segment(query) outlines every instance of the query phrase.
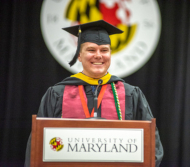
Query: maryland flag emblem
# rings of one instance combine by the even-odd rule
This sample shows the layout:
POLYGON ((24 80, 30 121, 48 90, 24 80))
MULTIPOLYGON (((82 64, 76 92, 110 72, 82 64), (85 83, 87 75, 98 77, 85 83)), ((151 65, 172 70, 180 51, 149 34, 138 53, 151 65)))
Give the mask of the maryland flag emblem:
POLYGON ((52 150, 56 151, 60 151, 64 146, 62 143, 62 139, 57 137, 53 138, 52 138, 49 143, 52 150))
MULTIPOLYGON (((127 7, 123 0, 118 1, 114 0, 109 1, 103 0, 71 0, 66 9, 66 12, 63 17, 66 18, 76 24, 83 24, 89 22, 100 20, 102 19, 106 21, 124 31, 125 32, 116 36, 110 36, 111 42, 111 46, 112 54, 118 52, 126 47, 133 39, 136 33, 137 29, 137 24, 130 25, 130 18, 132 13, 131 12, 127 7)), ((130 1, 132 0, 128 0, 126 1, 130 1)))

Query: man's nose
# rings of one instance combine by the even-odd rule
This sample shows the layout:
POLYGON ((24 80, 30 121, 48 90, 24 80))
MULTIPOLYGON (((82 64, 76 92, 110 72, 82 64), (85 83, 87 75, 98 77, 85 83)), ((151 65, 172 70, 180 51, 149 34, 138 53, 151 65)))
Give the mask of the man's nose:
POLYGON ((102 57, 101 53, 98 49, 95 55, 95 58, 99 58, 98 59, 102 58, 102 57))

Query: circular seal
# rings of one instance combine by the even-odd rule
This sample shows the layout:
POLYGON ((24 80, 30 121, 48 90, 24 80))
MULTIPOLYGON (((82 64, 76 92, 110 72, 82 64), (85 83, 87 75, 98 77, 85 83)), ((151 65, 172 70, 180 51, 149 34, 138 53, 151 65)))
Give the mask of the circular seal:
POLYGON ((77 38, 62 30, 63 27, 67 27, 78 24, 81 24, 102 19, 119 28, 125 32, 121 34, 110 36, 111 42, 111 65, 108 71, 113 75, 120 77, 125 77, 133 73, 142 67, 149 59, 152 55, 157 45, 160 36, 161 26, 161 18, 159 8, 156 0, 85 0, 44 0, 41 11, 41 28, 44 40, 51 53, 60 64, 70 72, 75 73, 82 71, 82 66, 79 61, 74 65, 71 68, 68 63, 72 58, 76 52, 77 38))
POLYGON ((54 151, 60 151, 64 146, 62 142, 62 139, 58 137, 55 137, 51 139, 49 143, 50 144, 50 148, 54 151))

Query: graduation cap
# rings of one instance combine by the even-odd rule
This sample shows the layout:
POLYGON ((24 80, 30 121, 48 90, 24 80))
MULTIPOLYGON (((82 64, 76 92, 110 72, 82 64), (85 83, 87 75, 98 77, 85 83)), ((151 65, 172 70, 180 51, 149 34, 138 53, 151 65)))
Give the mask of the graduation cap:
POLYGON ((96 21, 83 24, 73 26, 69 27, 63 28, 62 29, 72 34, 77 37, 78 37, 78 44, 76 52, 72 60, 69 62, 70 66, 74 65, 76 62, 80 51, 80 47, 82 43, 89 42, 95 43, 98 45, 111 44, 109 36, 110 35, 123 33, 123 31, 114 26, 103 20, 100 20, 96 21))

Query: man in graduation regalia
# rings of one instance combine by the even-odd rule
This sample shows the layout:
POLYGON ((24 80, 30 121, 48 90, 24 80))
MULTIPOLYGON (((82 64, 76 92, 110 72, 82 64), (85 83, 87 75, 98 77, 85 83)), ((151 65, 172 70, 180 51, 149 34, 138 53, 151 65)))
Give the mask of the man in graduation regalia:
MULTIPOLYGON (((110 35, 122 33, 121 30, 102 20, 97 21, 70 27, 62 28, 66 31, 78 37, 78 43, 77 50, 75 55, 69 64, 72 66, 78 60, 82 63, 83 71, 74 75, 72 75, 61 82, 49 88, 43 97, 41 102, 37 116, 39 117, 70 118, 86 119, 84 118, 94 117, 94 93, 97 87, 98 101, 98 117, 102 117, 106 119, 115 120, 151 120, 153 117, 147 101, 141 90, 138 87, 132 86, 124 82, 125 81, 107 72, 111 62, 111 51, 110 46, 111 42, 109 36, 110 35)), ((163 149, 157 128, 156 130, 156 155, 155 153, 156 166, 159 166, 163 156, 163 149)), ((31 141, 30 137, 27 145, 25 167, 29 166, 30 162, 30 145, 31 141)))

